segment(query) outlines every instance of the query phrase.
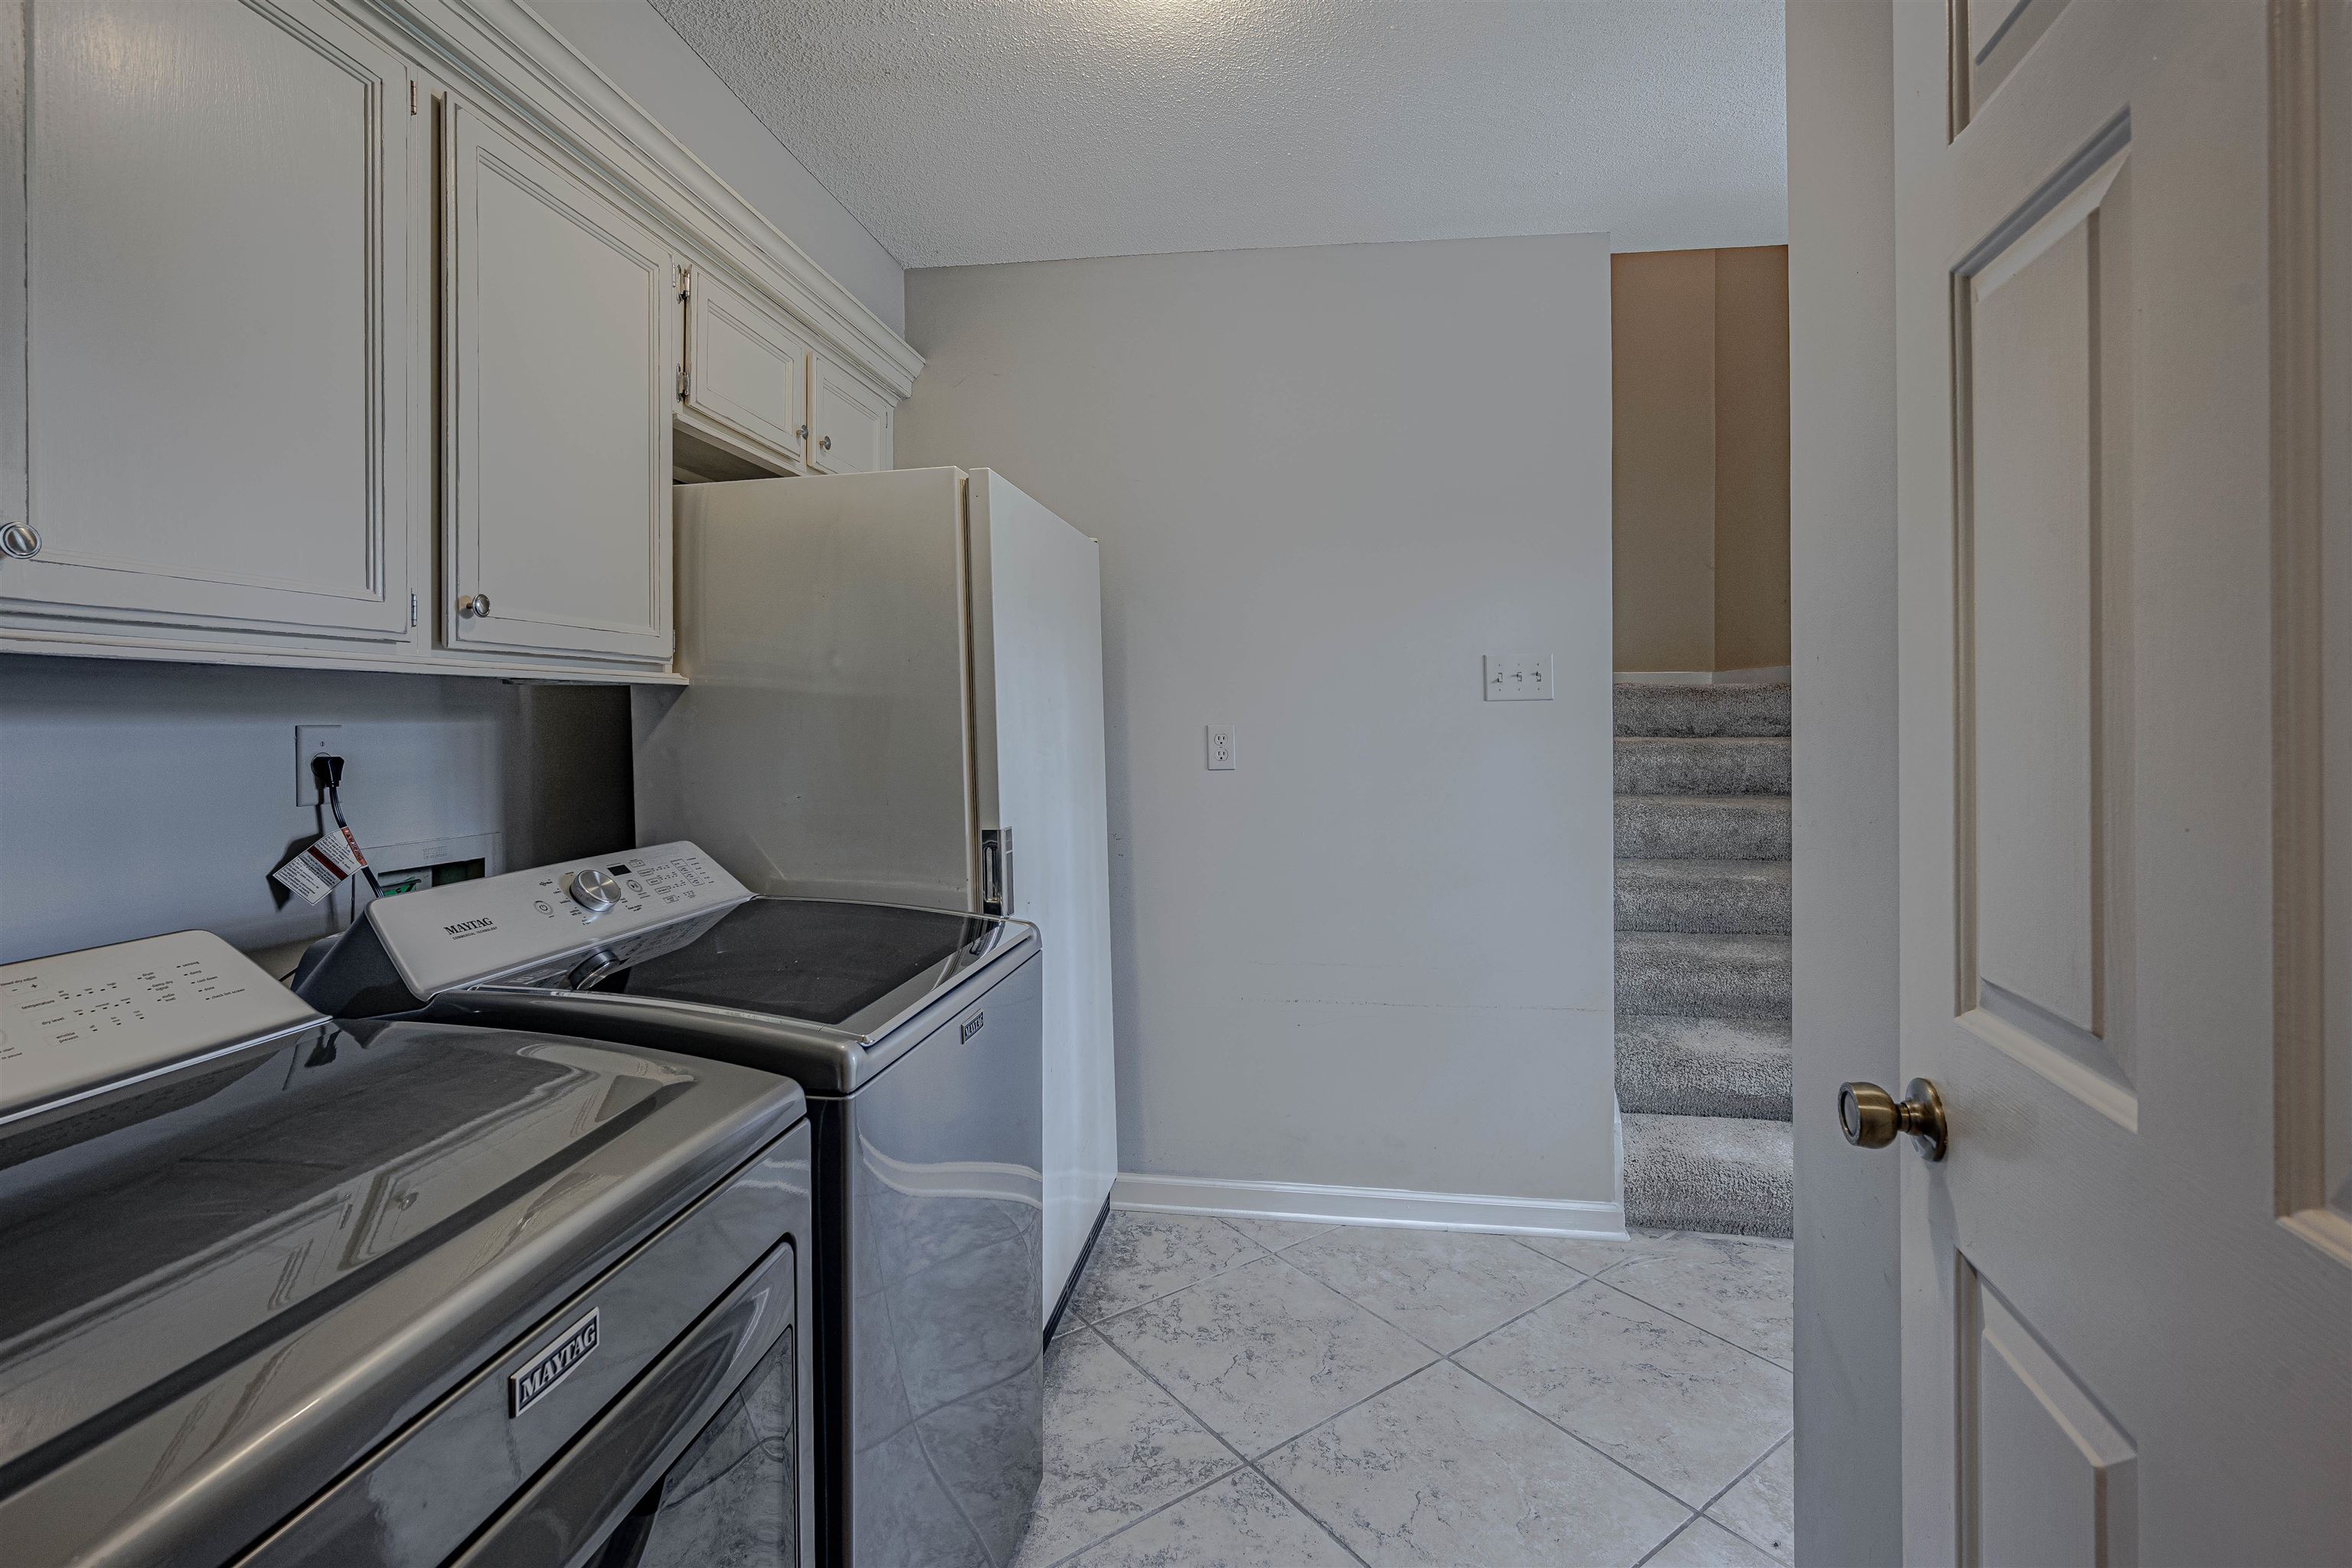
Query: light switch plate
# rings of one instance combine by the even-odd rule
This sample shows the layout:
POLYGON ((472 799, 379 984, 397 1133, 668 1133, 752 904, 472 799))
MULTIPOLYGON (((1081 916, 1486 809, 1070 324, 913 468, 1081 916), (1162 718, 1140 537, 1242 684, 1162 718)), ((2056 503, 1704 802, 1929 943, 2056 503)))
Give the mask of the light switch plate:
POLYGON ((1210 725, 1206 732, 1206 767, 1213 771, 1227 771, 1236 768, 1236 744, 1234 729, 1230 725, 1210 725))
POLYGON ((1549 700, 1553 696, 1552 655, 1546 653, 1491 654, 1485 655, 1484 698, 1490 701, 1513 700, 1549 700))

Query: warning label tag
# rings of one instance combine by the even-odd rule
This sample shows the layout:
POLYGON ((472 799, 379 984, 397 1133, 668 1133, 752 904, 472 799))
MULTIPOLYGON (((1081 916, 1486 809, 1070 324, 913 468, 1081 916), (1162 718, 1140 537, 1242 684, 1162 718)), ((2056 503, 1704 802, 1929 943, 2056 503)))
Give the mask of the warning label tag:
POLYGON ((346 828, 339 828, 319 838, 271 874, 273 879, 310 904, 317 904, 335 890, 342 882, 360 872, 366 863, 355 839, 346 828))

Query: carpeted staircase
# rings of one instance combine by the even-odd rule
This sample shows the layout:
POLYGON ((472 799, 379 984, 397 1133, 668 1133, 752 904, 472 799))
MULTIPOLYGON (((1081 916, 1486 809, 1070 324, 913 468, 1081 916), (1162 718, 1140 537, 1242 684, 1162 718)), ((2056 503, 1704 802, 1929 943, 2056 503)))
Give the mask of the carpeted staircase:
POLYGON ((1622 1120, 1626 1218, 1631 1225, 1781 1237, 1792 1235, 1790 1104, 1790 688, 1620 684, 1615 689, 1616 1083, 1622 1120))

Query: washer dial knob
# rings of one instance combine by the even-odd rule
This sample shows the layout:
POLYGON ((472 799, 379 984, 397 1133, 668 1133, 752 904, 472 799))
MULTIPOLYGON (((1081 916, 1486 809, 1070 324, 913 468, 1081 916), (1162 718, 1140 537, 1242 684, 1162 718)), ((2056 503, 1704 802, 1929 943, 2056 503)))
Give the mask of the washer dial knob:
POLYGON ((618 883, 609 873, 599 868, 587 868, 575 872, 571 876, 568 891, 574 902, 593 915, 602 914, 614 907, 618 896, 618 883))

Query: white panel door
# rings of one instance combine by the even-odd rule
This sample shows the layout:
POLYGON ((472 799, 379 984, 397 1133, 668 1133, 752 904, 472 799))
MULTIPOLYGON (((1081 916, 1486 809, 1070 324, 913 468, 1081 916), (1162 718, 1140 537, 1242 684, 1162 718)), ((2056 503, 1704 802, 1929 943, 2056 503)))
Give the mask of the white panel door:
POLYGON ((982 831, 1009 835, 1009 913, 1040 927, 1045 947, 1045 1268, 1042 1304, 1052 1313, 1118 1172, 1099 565, 1097 544, 993 472, 972 471, 968 496, 972 557, 974 699, 982 831))
POLYGON ((1956 4, 1896 7, 1903 1072, 1935 1085, 1949 1121, 1947 1158, 1903 1160, 1905 1558, 1925 1564, 2340 1562, 2352 1535, 2352 1255, 2280 1180, 2304 1111, 2273 1069, 2299 1059, 2284 999, 2299 927, 2278 920, 2279 868, 2318 864, 2316 824, 2273 812, 2305 724, 2274 701, 2303 631, 2274 607, 2273 531, 2294 520, 2273 410, 2305 396, 2285 374, 2314 341, 2315 321, 2277 280, 2273 223, 2308 222, 2308 195, 2271 201, 2272 179, 2321 160, 2340 184, 2352 140, 2319 151, 2293 87, 2273 90, 2269 29, 2309 23, 2299 5, 1956 4))
POLYGON ((670 654, 670 424, 677 364, 673 254, 655 232, 477 110, 452 101, 445 132, 446 229, 446 570, 441 623, 453 646, 663 659, 670 654))
POLYGON ((809 465, 825 474, 878 471, 892 467, 892 405, 820 352, 811 355, 809 465))
POLYGON ((0 563, 6 608, 83 609, 109 618, 404 637, 410 624, 408 374, 423 358, 408 276, 412 140, 409 73, 398 57, 317 0, 41 0, 28 7, 24 196, 29 336, 28 507, 38 553, 0 563))
POLYGON ((685 402, 689 409, 717 423, 740 438, 786 458, 800 459, 807 429, 807 393, 812 343, 785 320, 705 269, 692 272, 688 286, 685 402))

